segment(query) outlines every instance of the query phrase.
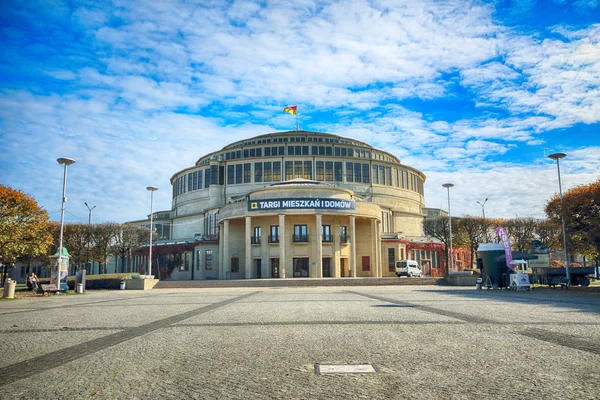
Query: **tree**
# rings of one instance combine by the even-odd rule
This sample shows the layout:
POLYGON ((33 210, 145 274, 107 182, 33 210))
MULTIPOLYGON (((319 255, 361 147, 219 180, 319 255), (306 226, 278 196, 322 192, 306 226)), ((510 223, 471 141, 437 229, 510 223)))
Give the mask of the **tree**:
POLYGON ((567 235, 567 243, 568 249, 572 252, 578 252, 584 255, 592 257, 596 262, 600 261, 600 179, 593 183, 576 187, 564 193, 562 203, 558 195, 553 196, 546 204, 545 211, 551 221, 557 224, 561 224, 561 216, 564 216, 565 228, 567 235))
POLYGON ((52 238, 48 231, 49 214, 40 208, 34 198, 22 192, 0 184, 0 261, 3 265, 5 274, 8 263, 13 263, 24 257, 33 257, 45 253, 52 242, 52 238))
POLYGON ((443 242, 445 247, 446 275, 447 276, 449 272, 449 244, 450 240, 449 219, 448 217, 437 217, 435 218, 425 218, 423 222, 423 229, 425 235, 430 236, 443 242))
MULTIPOLYGON (((116 255, 120 255, 122 261, 121 264, 122 272, 125 272, 125 265, 126 253, 136 247, 139 247, 147 243, 149 236, 149 230, 144 227, 128 224, 122 224, 120 234, 116 237, 114 249, 116 255)), ((130 270, 129 266, 126 270, 130 270)))
POLYGON ((535 238, 536 221, 531 218, 516 218, 514 219, 506 220, 504 225, 508 232, 511 240, 511 247, 519 252, 524 253, 532 247, 532 243, 535 238))
POLYGON ((100 263, 100 274, 104 274, 106 271, 106 265, 108 258, 108 256, 114 252, 114 248, 117 238, 120 234, 121 230, 121 225, 116 223, 107 222, 107 223, 98 224, 93 226, 92 239, 94 244, 93 251, 94 259, 100 263))
POLYGON ((561 225, 553 221, 546 219, 542 220, 537 220, 535 228, 535 234, 539 243, 539 247, 542 248, 556 250, 560 249, 561 241, 561 225))
POLYGON ((456 220, 457 232, 460 232, 459 239, 459 243, 469 247, 470 251, 470 260, 475 260, 475 253, 480 244, 485 240, 488 229, 488 225, 483 218, 466 216, 468 217, 454 219, 456 220))

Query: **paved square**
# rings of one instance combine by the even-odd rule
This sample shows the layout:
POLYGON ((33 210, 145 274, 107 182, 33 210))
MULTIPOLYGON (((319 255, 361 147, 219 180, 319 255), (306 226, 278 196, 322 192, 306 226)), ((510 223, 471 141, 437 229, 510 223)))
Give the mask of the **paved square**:
POLYGON ((542 290, 531 292, 487 291, 431 286, 177 289, 157 289, 147 292, 125 291, 90 292, 82 296, 39 297, 0 302, 0 334, 2 353, 0 360, 0 399, 83 399, 87 398, 122 399, 275 399, 372 398, 466 399, 501 398, 595 399, 600 397, 600 297, 596 294, 542 290), (375 364, 378 373, 317 375, 315 365, 375 364))

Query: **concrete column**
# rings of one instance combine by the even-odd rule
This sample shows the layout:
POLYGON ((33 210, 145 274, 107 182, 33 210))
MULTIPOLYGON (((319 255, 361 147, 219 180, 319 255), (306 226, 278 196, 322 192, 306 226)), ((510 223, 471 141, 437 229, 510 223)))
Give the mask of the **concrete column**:
POLYGON ((281 214, 279 217, 279 250, 280 264, 279 268, 280 278, 286 278, 287 271, 286 270, 286 254, 285 250, 286 246, 285 223, 285 215, 281 214))
POLYGON ((252 247, 251 240, 252 232, 251 221, 251 217, 247 216, 245 219, 245 279, 251 279, 253 274, 252 267, 253 269, 252 262, 252 247))
POLYGON ((378 250, 379 235, 378 228, 378 222, 375 218, 371 220, 372 230, 372 254, 373 254, 372 258, 373 262, 372 275, 375 277, 381 277, 381 273, 380 266, 378 250))
POLYGON ((351 270, 351 277, 356 277, 356 237, 355 220, 355 216, 350 216, 350 245, 351 247, 350 252, 349 267, 351 270))
POLYGON ((317 237, 316 244, 316 272, 314 276, 318 278, 323 278, 322 263, 323 254, 322 249, 322 214, 316 214, 316 228, 317 232, 316 239, 317 237))
POLYGON ((383 277, 383 271, 384 267, 387 268, 387 263, 383 260, 387 260, 387 255, 384 256, 382 253, 381 232, 378 228, 377 245, 377 250, 379 266, 380 266, 379 270, 380 272, 379 277, 383 277))
POLYGON ((228 273, 231 269, 230 262, 231 264, 231 257, 229 249, 229 220, 225 220, 223 223, 223 234, 222 238, 223 242, 223 256, 220 263, 221 279, 227 279, 228 273))

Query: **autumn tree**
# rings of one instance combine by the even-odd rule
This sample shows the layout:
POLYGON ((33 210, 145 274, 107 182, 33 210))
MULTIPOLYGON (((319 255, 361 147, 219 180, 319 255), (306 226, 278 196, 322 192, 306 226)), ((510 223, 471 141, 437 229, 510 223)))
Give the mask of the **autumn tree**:
POLYGON ((539 243, 539 247, 542 248, 557 250, 560 249, 561 243, 561 225, 553 221, 546 219, 536 221, 535 232, 536 239, 539 243))
POLYGON ((532 243, 535 239, 536 221, 532 218, 518 218, 506 220, 504 226, 507 230, 511 240, 511 247, 519 252, 524 253, 532 247, 532 243))
POLYGON ((49 216, 47 212, 41 209, 33 197, 22 192, 0 184, 0 262, 4 267, 5 275, 7 264, 15 262, 24 257, 34 257, 45 252, 53 240, 48 231, 49 216))
POLYGON ((600 261, 600 179, 593 183, 576 187, 564 193, 562 203, 558 194, 554 196, 546 203, 545 211, 551 221, 557 224, 561 224, 561 216, 564 216, 565 228, 567 235, 567 245, 570 252, 577 252, 593 258, 598 262, 600 261))

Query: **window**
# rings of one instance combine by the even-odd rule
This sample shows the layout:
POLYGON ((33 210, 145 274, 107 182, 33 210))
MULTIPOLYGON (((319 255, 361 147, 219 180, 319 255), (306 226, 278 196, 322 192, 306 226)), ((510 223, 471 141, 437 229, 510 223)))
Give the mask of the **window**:
POLYGON ((278 182, 276 181, 281 181, 281 162, 279 161, 275 162, 273 162, 273 181, 278 182))
POLYGON ((331 226, 329 225, 322 225, 322 241, 325 242, 331 242, 333 241, 331 233, 331 226))
POLYGON ((269 239, 269 243, 279 243, 279 226, 277 225, 273 226, 270 226, 270 232, 269 239))
POLYGON ((362 182, 365 183, 369 183, 369 165, 367 164, 362 164, 362 182))
POLYGON ((237 257, 232 257, 231 260, 231 273, 239 273, 239 258, 237 257))
POLYGON ((391 272, 395 272, 395 248, 388 248, 388 271, 391 272))
POLYGON ((333 162, 329 161, 325 162, 325 181, 333 181, 333 162))
POLYGON ((242 176, 243 166, 242 164, 238 164, 236 165, 235 166, 235 183, 237 184, 241 184, 242 182, 243 174, 242 176))
POLYGON ((285 161, 285 180, 289 180, 293 179, 293 162, 291 161, 285 161))
POLYGON ((227 184, 230 185, 235 183, 235 174, 234 165, 228 165, 227 168, 227 184))
POLYGON ((259 226, 255 226, 253 232, 254 233, 253 236, 251 238, 251 244, 260 244, 261 242, 261 227, 259 226))
POLYGON ((317 161, 316 164, 316 180, 319 181, 324 181, 324 162, 322 161, 317 161))
POLYGON ((379 184, 379 180, 378 171, 379 170, 377 165, 373 165, 372 168, 372 180, 373 184, 379 184))
POLYGON ((264 182, 271 182, 273 178, 272 171, 272 163, 270 162, 265 162, 264 165, 264 182))
POLYGON ((312 162, 310 161, 304 161, 304 179, 308 179, 311 180, 312 178, 312 162))
POLYGON ((370 256, 362 256, 362 271, 370 271, 370 256))
POLYGON ((199 171, 198 172, 198 189, 200 189, 202 188, 203 176, 203 171, 201 170, 199 171))
MULTIPOLYGON (((354 181, 357 182, 361 182, 365 183, 361 178, 361 164, 359 163, 354 163, 354 181)), ((368 168, 368 165, 367 166, 368 168)))
POLYGON ((293 242, 308 242, 308 240, 307 225, 294 225, 294 233, 293 242))
POLYGON ((347 235, 347 227, 345 226, 340 226, 340 242, 343 243, 347 243, 349 242, 349 238, 347 235))
POLYGON ((243 179, 244 183, 250 183, 251 181, 251 165, 250 163, 246 163, 243 165, 244 171, 244 175, 243 179))
POLYGON ((207 169, 206 171, 205 169, 205 188, 208 188, 210 186, 211 178, 211 169, 207 169))
POLYGON ((293 277, 309 277, 309 259, 307 258, 293 258, 293 277))
POLYGON ((294 178, 301 178, 304 176, 303 173, 302 168, 303 170, 303 162, 301 161, 294 161, 294 178))
POLYGON ((262 170, 263 164, 260 162, 258 162, 254 164, 254 182, 261 182, 263 181, 263 177, 262 170))
POLYGON ((334 181, 338 182, 342 182, 342 162, 335 162, 334 165, 334 181))
POLYGON ((353 177, 353 163, 351 162, 346 162, 346 181, 349 182, 354 182, 353 177))
POLYGON ((205 270, 212 270, 213 252, 213 250, 206 250, 205 253, 205 270))

